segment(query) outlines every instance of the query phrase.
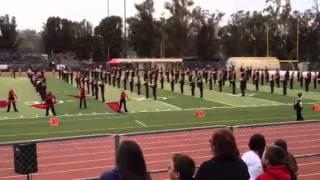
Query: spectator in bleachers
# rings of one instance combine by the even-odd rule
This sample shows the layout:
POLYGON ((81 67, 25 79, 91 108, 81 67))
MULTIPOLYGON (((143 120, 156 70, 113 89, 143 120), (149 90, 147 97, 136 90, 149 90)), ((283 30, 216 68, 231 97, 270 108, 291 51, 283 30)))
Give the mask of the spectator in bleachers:
POLYGON ((267 147, 263 155, 262 160, 263 163, 266 168, 264 169, 264 173, 259 176, 258 176, 256 180, 291 180, 290 172, 287 166, 287 165, 284 164, 285 160, 285 152, 281 147, 274 145, 267 147))
POLYGON ((116 166, 113 170, 106 172, 105 173, 101 175, 100 180, 150 180, 151 178, 149 174, 147 172, 146 166, 144 158, 142 151, 139 146, 136 142, 127 140, 122 142, 117 152, 116 159, 116 166))
POLYGON ((263 153, 266 145, 266 141, 263 135, 259 134, 255 134, 250 138, 249 145, 250 151, 247 152, 243 154, 242 159, 246 164, 248 167, 249 172, 250 176, 250 180, 255 180, 259 175, 263 173, 263 168, 261 160, 262 156, 263 153))
POLYGON ((196 175, 195 179, 198 180, 249 180, 250 176, 248 172, 248 169, 246 165, 240 157, 239 158, 240 154, 236 144, 235 138, 230 130, 223 129, 217 131, 214 133, 210 142, 211 149, 214 155, 212 159, 203 163, 200 167, 196 175))
POLYGON ((287 144, 285 140, 281 139, 277 139, 274 143, 276 145, 282 148, 285 152, 285 162, 288 166, 289 169, 291 173, 292 178, 291 179, 293 180, 297 180, 298 172, 298 166, 295 158, 292 154, 288 152, 287 148, 287 144))
POLYGON ((195 163, 189 156, 181 154, 175 154, 172 158, 172 159, 168 168, 168 172, 169 174, 170 180, 194 180, 193 176, 195 171, 195 163))

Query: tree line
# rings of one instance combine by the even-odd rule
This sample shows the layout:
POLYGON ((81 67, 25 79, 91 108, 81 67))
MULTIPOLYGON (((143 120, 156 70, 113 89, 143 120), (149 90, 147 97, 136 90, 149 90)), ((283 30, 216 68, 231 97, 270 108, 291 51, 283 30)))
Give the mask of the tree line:
MULTIPOLYGON (((222 24, 225 13, 218 11, 210 12, 198 6, 194 7, 194 0, 169 0, 163 5, 170 14, 169 18, 155 19, 154 0, 146 0, 140 4, 135 5, 137 12, 133 17, 127 18, 126 25, 128 30, 127 34, 123 31, 124 23, 122 17, 112 16, 102 19, 98 26, 94 27, 86 20, 76 22, 58 17, 49 17, 43 27, 42 38, 45 52, 49 54, 54 53, 75 52, 79 59, 85 59, 92 58, 97 61, 103 61, 107 57, 112 58, 135 54, 139 57, 186 57, 195 56, 207 60, 223 60, 233 56, 272 56, 282 59, 297 59, 307 61, 316 61, 320 59, 320 21, 319 0, 314 0, 311 8, 302 12, 292 9, 290 0, 266 0, 265 8, 259 11, 238 11, 232 14, 227 24, 222 24)), ((14 32, 11 39, 0 38, 0 47, 7 43, 13 47, 17 46, 19 41, 14 40, 14 32)), ((5 25, 0 21, 1 33, 5 25)), ((15 18, 8 23, 15 23, 15 18)))

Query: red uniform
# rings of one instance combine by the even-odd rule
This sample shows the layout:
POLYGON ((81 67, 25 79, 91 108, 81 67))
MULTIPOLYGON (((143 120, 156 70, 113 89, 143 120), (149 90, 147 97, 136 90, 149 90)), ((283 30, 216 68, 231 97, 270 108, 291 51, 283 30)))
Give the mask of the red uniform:
POLYGON ((120 106, 119 110, 120 112, 123 104, 125 112, 129 112, 127 111, 126 102, 126 101, 128 98, 127 94, 123 91, 120 96, 120 106))
POLYGON ((46 96, 45 100, 46 106, 47 104, 46 112, 46 116, 50 115, 49 114, 49 110, 51 107, 51 110, 54 116, 56 116, 56 111, 55 113, 54 105, 56 98, 56 97, 49 92, 46 96))
POLYGON ((11 108, 11 104, 13 104, 13 109, 14 107, 15 112, 19 112, 18 111, 16 107, 16 104, 15 104, 17 97, 13 90, 10 90, 8 94, 8 105, 7 112, 9 112, 11 108))
POLYGON ((127 94, 124 92, 122 92, 120 96, 120 100, 127 100, 128 98, 127 94))
POLYGON ((10 90, 8 94, 8 101, 16 101, 17 96, 16 95, 13 90, 10 90))
POLYGON ((81 88, 80 89, 80 110, 82 108, 82 104, 84 104, 84 108, 87 109, 86 100, 85 92, 85 88, 83 87, 81 88))

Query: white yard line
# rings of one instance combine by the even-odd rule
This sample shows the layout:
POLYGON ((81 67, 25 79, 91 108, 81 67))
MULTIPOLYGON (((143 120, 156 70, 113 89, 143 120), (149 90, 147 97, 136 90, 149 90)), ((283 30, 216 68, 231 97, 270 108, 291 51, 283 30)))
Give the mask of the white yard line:
POLYGON ((177 110, 182 110, 182 108, 175 106, 171 104, 166 103, 162 101, 156 101, 159 102, 167 106, 169 106, 177 110))
POLYGON ((135 122, 143 126, 144 127, 149 127, 147 125, 138 120, 135 120, 135 122))

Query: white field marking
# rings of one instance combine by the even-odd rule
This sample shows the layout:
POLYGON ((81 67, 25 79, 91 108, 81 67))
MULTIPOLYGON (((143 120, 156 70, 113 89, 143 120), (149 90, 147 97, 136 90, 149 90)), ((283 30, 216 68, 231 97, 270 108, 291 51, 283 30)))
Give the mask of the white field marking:
MULTIPOLYGON (((244 108, 263 107, 282 106, 290 106, 294 104, 288 103, 286 104, 284 103, 280 104, 275 104, 263 106, 259 105, 251 106, 253 105, 248 106, 244 105, 240 106, 225 107, 225 106, 220 107, 216 107, 206 108, 207 110, 216 109, 227 109, 244 108)), ((92 114, 85 114, 80 113, 76 114, 64 115, 59 115, 55 117, 62 117, 67 116, 71 117, 84 116, 92 116, 92 114)), ((196 110, 200 108, 187 108, 185 109, 176 110, 168 109, 164 110, 160 110, 157 112, 178 111, 185 111, 196 110)), ((0 118, 0 121, 5 121, 9 119, 12 120, 17 120, 22 118, 13 118, 3 117, 5 118, 0 118)), ((119 113, 114 113, 106 112, 104 113, 96 113, 96 115, 114 115, 119 113)), ((47 116, 39 116, 37 117, 25 117, 21 119, 31 119, 44 118, 47 116)), ((131 111, 131 113, 136 114, 134 113, 152 112, 156 112, 154 111, 148 111, 145 110, 141 111, 137 111, 139 112, 131 111)), ((310 103, 305 103, 303 104, 308 105, 319 104, 320 102, 314 102, 310 103)))
MULTIPOLYGON (((55 117, 63 117, 65 116, 76 117, 81 115, 86 116, 92 116, 92 114, 82 114, 81 112, 77 114, 60 115, 59 115, 55 117)), ((36 115, 36 117, 24 117, 23 119, 30 119, 41 118, 45 118, 48 116, 42 116, 36 115)), ((114 115, 118 113, 111 113, 107 112, 105 113, 96 113, 96 115, 114 115)), ((22 118, 9 118, 3 117, 5 118, 0 118, 0 121, 5 119, 9 119, 13 120, 17 119, 21 119, 22 118)))
MULTIPOLYGON (((229 120, 211 121, 204 121, 185 123, 180 123, 164 124, 150 125, 147 127, 168 127, 173 126, 190 125, 194 125, 211 124, 219 122, 228 122, 255 121, 263 119, 266 120, 277 119, 281 119, 294 118, 294 116, 288 116, 286 117, 282 117, 264 118, 249 119, 237 120, 229 120)), ((136 126, 126 126, 128 127, 114 128, 109 128, 91 129, 79 130, 63 131, 59 131, 42 133, 38 133, 22 134, 1 135, 0 136, 1 137, 9 137, 26 136, 39 135, 58 134, 66 133, 81 132, 99 131, 116 130, 120 130, 131 129, 140 128, 136 126)), ((312 116, 307 116, 310 117, 312 116)))
POLYGON ((138 120, 135 120, 135 122, 143 126, 144 127, 149 127, 147 125, 138 120))
POLYGON ((175 106, 171 104, 166 103, 161 101, 157 101, 163 104, 171 107, 178 110, 182 110, 182 108, 175 106))
MULTIPOLYGON (((67 122, 82 121, 86 121, 99 120, 116 119, 121 119, 126 117, 111 117, 95 118, 91 118, 81 119, 77 119, 63 120, 63 122, 67 122)), ((46 123, 46 121, 41 120, 41 121, 25 122, 26 121, 20 122, 14 122, 10 123, 12 122, 6 123, 0 123, 0 128, 1 126, 10 125, 18 125, 33 124, 37 124, 46 123)))
POLYGON ((220 104, 221 104, 233 107, 240 107, 232 104, 231 104, 219 101, 219 100, 207 98, 203 98, 206 100, 219 103, 220 104))

